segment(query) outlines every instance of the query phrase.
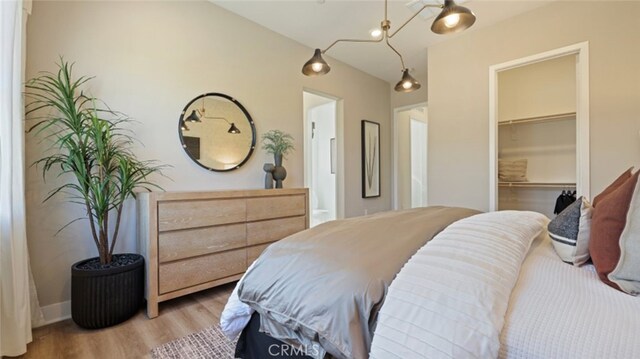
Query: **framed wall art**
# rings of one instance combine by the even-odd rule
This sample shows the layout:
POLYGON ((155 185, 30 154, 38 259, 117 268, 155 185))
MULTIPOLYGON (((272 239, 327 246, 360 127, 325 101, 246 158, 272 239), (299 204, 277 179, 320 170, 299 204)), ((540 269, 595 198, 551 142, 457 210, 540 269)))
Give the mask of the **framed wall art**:
POLYGON ((361 127, 362 161, 362 198, 380 197, 380 124, 370 121, 362 120, 361 127))

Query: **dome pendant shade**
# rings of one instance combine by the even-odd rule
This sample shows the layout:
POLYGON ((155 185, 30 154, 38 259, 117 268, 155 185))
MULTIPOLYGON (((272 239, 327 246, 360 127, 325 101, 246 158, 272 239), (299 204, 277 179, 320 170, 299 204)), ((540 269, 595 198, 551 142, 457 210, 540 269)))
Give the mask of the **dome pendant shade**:
POLYGON ((302 69, 302 73, 307 76, 318 76, 326 74, 330 71, 330 67, 322 57, 322 53, 320 49, 315 49, 313 57, 308 61, 304 65, 302 69))
POLYGON ((231 123, 231 125, 228 131, 228 133, 233 134, 240 134, 241 132, 235 125, 234 123, 231 123))
POLYGON ((187 122, 197 123, 201 122, 201 120, 199 116, 197 115, 196 110, 192 110, 192 113, 184 120, 187 122))
POLYGON ((452 0, 445 0, 444 7, 440 14, 436 17, 430 29, 435 33, 440 34, 448 34, 462 31, 470 27, 475 23, 476 19, 475 15, 468 8, 458 5, 452 0))
POLYGON ((180 129, 183 131, 189 131, 189 129, 186 124, 184 120, 180 122, 180 129))
POLYGON ((408 69, 404 69, 403 72, 402 78, 396 85, 394 89, 398 92, 405 92, 403 93, 411 92, 420 88, 421 87, 420 83, 416 80, 409 74, 408 69))

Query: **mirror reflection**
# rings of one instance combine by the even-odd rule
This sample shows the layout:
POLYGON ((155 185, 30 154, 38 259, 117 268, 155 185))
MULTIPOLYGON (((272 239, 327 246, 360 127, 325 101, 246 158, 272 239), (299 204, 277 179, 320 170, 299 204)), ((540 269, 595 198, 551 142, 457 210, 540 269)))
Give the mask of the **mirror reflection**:
POLYGON ((227 95, 216 93, 207 93, 199 96, 189 102, 182 112, 179 122, 179 132, 182 145, 187 154, 199 165, 209 170, 216 171, 229 171, 240 167, 249 159, 255 146, 256 135, 254 123, 246 109, 236 100, 227 95))

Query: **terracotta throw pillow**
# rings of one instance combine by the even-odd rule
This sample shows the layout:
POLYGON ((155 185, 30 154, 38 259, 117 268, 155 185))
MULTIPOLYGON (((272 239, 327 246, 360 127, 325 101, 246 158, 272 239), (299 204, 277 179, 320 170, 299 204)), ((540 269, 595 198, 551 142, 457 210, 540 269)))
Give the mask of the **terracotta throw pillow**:
POLYGON ((609 280, 615 283, 625 292, 635 296, 640 295, 640 182, 638 182, 631 202, 625 226, 619 241, 621 252, 620 259, 615 270, 608 275, 609 280))
POLYGON ((608 279, 608 274, 612 272, 616 267, 620 259, 620 249, 619 242, 621 234, 626 224, 626 220, 631 201, 640 172, 639 170, 616 189, 600 199, 598 206, 594 208, 592 220, 591 237, 589 244, 589 251, 595 267, 601 280, 605 283, 617 289, 621 289, 608 279))
POLYGON ((592 205, 594 208, 598 202, 608 195, 610 193, 614 191, 628 180, 631 176, 633 166, 626 171, 619 176, 615 181, 606 188, 599 194, 593 198, 592 205))

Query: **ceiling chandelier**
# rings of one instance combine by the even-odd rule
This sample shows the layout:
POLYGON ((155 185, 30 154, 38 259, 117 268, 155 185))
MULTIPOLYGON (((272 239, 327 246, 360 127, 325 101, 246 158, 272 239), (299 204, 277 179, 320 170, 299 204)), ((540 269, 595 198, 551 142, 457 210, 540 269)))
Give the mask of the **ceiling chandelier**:
POLYGON ((402 68, 402 78, 396 85, 394 89, 399 92, 411 92, 420 88, 421 86, 419 82, 409 74, 409 70, 405 65, 403 57, 391 44, 389 40, 394 36, 419 14, 426 8, 441 8, 442 10, 432 23, 431 30, 437 34, 448 34, 462 31, 473 25, 476 19, 475 15, 467 8, 458 5, 452 0, 445 0, 444 5, 434 4, 425 4, 407 20, 394 32, 389 34, 390 27, 390 22, 387 17, 388 0, 385 0, 385 8, 384 19, 381 23, 381 32, 378 39, 339 39, 334 42, 323 50, 315 49, 314 54, 310 60, 305 63, 302 69, 302 73, 307 76, 318 76, 326 74, 330 71, 330 67, 321 56, 335 45, 340 42, 377 43, 384 41, 391 50, 392 50, 399 56, 402 68))

